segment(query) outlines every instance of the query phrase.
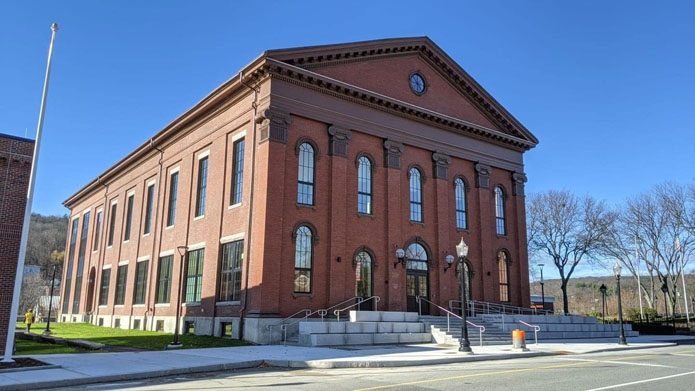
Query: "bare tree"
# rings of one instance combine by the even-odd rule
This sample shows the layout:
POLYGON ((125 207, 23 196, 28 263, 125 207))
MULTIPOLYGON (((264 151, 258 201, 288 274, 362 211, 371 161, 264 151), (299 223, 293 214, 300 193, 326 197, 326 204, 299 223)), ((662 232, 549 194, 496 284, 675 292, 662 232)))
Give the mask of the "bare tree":
POLYGON ((23 315, 29 308, 34 309, 39 303, 41 296, 46 295, 47 282, 41 278, 40 272, 35 274, 28 274, 24 275, 23 279, 19 305, 19 313, 23 315))
POLYGON ((695 244, 695 232, 686 228, 689 213, 687 188, 669 182, 655 187, 650 191, 628 200, 624 209, 621 213, 630 230, 636 234, 640 255, 644 260, 650 275, 657 277, 659 287, 653 283, 650 292, 652 304, 661 285, 666 283, 669 289, 667 294, 670 310, 673 311, 677 301, 681 271, 680 256, 684 256, 683 261, 686 265, 695 244), (681 245, 680 250, 676 245, 677 237, 681 245))
POLYGON ((648 307, 654 308, 655 298, 655 294, 658 289, 655 268, 652 263, 644 261, 645 256, 639 245, 638 236, 638 227, 633 223, 634 219, 627 211, 627 209, 621 209, 616 212, 616 217, 607 231, 601 239, 601 252, 604 257, 614 258, 619 262, 630 272, 636 283, 639 283, 639 292, 646 301, 648 307), (642 279, 645 268, 648 275, 646 279, 642 279))
POLYGON ((569 313, 569 307, 567 291, 567 284, 576 268, 583 261, 597 261, 597 257, 600 253, 601 245, 600 240, 608 230, 615 216, 603 204, 590 197, 579 198, 567 191, 559 191, 551 190, 546 192, 532 196, 528 208, 528 234, 529 250, 539 257, 550 258, 560 274, 563 299, 563 308, 565 313, 569 313))

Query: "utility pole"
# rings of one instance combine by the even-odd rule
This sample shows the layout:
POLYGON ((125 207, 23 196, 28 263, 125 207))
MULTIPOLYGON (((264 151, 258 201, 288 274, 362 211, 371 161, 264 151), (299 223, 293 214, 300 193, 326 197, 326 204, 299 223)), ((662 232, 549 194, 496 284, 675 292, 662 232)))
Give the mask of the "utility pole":
POLYGON ((19 255, 17 264, 12 304, 7 332, 7 337, 4 354, 2 362, 15 362, 12 358, 14 342, 16 323, 23 276, 24 263, 28 236, 36 176, 45 112, 54 42, 58 26, 55 22, 51 26, 52 33, 49 48, 47 64, 40 109, 33 154, 31 171, 20 244, 19 255))

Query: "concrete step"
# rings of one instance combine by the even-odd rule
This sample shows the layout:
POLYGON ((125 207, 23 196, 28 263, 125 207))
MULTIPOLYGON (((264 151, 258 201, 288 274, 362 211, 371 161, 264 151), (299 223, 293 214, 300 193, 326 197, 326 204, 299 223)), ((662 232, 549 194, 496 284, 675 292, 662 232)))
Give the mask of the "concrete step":
POLYGON ((350 322, 418 322, 420 321, 418 313, 412 312, 379 311, 350 311, 349 316, 350 322))
POLYGON ((422 333, 426 332, 425 325, 419 322, 299 322, 299 334, 354 334, 377 333, 422 333))
POLYGON ((334 346, 357 345, 393 344, 420 343, 430 343, 433 336, 429 333, 422 333, 377 333, 329 334, 303 334, 299 336, 299 344, 305 346, 334 346))

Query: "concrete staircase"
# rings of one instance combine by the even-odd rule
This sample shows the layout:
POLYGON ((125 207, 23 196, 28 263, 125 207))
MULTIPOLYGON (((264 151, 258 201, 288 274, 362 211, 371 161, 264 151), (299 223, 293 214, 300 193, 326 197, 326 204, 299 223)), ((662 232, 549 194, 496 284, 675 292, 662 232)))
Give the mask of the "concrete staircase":
MULTIPOLYGON (((518 329, 526 331, 527 335, 527 341, 532 341, 534 337, 532 328, 522 324, 518 321, 523 321, 530 324, 539 326, 538 340, 565 339, 611 338, 617 338, 619 331, 619 324, 600 324, 595 317, 572 315, 565 316, 561 315, 507 315, 495 314, 478 315, 486 323, 493 323, 511 336, 511 330, 518 329)), ((624 324, 624 329, 626 337, 634 337, 639 336, 639 332, 633 331, 630 324, 624 324)))
POLYGON ((299 345, 308 346, 334 346, 357 345, 396 344, 415 343, 428 343, 432 341, 432 334, 426 330, 425 324, 421 322, 417 313, 401 312, 367 311, 350 311, 350 322, 329 321, 323 322, 300 322, 298 341, 299 345))
MULTIPOLYGON (((453 317, 449 319, 449 326, 447 331, 447 316, 421 316, 420 319, 426 326, 426 330, 430 330, 434 341, 439 344, 454 345, 458 345, 461 334, 461 320, 453 317)), ((482 335, 482 345, 506 345, 511 344, 511 333, 504 332, 501 327, 491 322, 487 322, 483 319, 479 317, 469 317, 468 320, 473 323, 480 326, 484 326, 485 330, 482 335)), ((468 325, 467 329, 470 342, 472 346, 480 346, 480 328, 468 325)))

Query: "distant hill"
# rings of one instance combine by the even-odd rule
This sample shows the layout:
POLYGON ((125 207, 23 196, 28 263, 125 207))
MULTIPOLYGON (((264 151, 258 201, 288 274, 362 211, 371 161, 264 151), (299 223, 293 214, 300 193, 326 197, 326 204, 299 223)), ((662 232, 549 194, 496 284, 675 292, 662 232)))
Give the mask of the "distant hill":
MULTIPOLYGON (((50 277, 46 274, 53 270, 47 270, 47 266, 57 262, 58 264, 62 265, 67 234, 68 218, 66 215, 62 216, 46 216, 39 214, 32 214, 31 216, 25 261, 26 265, 36 265, 40 266, 44 277, 50 277)), ((59 266, 57 273, 62 272, 59 266)))
MULTIPOLYGON (((607 310, 607 317, 617 314, 617 305, 616 282, 615 277, 611 276, 603 277, 583 277, 570 279, 568 286, 569 309, 571 313, 582 314, 587 314, 592 311, 601 312, 601 300, 602 296, 599 290, 600 284, 605 284, 608 289, 606 298, 607 310)), ((622 276, 621 281, 621 293, 624 311, 629 307, 639 308, 639 299, 637 295, 637 281, 631 276, 622 276)), ((559 279, 545 280, 545 295, 555 297, 554 307, 559 313, 563 307, 562 293, 559 279)), ((690 309, 692 313, 692 298, 695 293, 695 274, 686 275, 686 281, 688 289, 688 296, 690 309)), ((657 292, 655 302, 657 311, 662 314, 664 310, 664 297, 659 284, 656 288, 657 292)), ((541 295, 540 282, 531 282, 531 295, 541 295)), ((680 297, 679 302, 681 307, 676 307, 676 312, 684 312, 683 301, 680 297)), ((642 279, 643 285, 649 282, 649 277, 645 275, 642 279)), ((643 298, 643 304, 646 308, 649 304, 643 298)), ((678 279, 679 288, 683 287, 680 279, 678 279)))

